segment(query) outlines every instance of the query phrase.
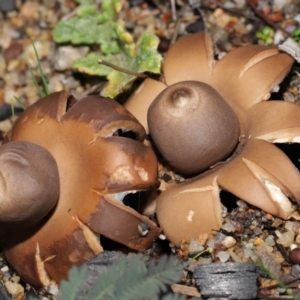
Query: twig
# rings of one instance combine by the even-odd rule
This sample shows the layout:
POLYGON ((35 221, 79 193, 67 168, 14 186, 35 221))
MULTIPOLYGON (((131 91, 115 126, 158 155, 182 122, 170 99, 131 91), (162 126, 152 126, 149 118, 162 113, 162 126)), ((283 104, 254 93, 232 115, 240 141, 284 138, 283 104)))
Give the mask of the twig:
POLYGON ((179 284, 172 284, 171 287, 173 291, 173 292, 190 296, 198 298, 201 298, 201 295, 196 287, 191 287, 179 284))
POLYGON ((171 40, 171 44, 173 44, 177 39, 179 33, 180 25, 182 21, 180 17, 179 19, 177 19, 174 30, 171 40))
POLYGON ((177 21, 177 17, 176 8, 175 0, 170 0, 171 5, 172 19, 175 23, 177 21))
MULTIPOLYGON (((272 289, 279 287, 279 284, 278 283, 265 287, 260 287, 259 290, 263 290, 272 289)), ((296 277, 298 278, 290 279, 292 280, 283 281, 284 284, 288 286, 289 285, 295 282, 300 280, 300 277, 296 277)))
POLYGON ((116 70, 122 73, 123 73, 137 77, 144 78, 148 78, 149 76, 145 75, 147 74, 139 73, 122 68, 111 63, 102 59, 99 59, 98 62, 100 64, 107 66, 116 70))
POLYGON ((293 300, 295 299, 291 296, 274 296, 266 297, 268 296, 264 296, 262 297, 258 297, 258 299, 263 300, 293 300))
POLYGON ((279 30, 283 32, 287 37, 290 37, 290 33, 288 32, 280 26, 274 23, 268 19, 266 18, 265 14, 256 9, 256 6, 253 0, 247 0, 247 3, 252 9, 255 13, 257 15, 267 24, 275 30, 279 30))

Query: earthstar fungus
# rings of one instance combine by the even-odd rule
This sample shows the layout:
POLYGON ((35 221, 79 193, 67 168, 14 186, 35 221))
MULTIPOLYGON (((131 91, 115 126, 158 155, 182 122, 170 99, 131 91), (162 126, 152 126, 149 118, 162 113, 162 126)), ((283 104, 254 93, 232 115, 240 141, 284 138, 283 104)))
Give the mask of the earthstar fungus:
MULTIPOLYGON (((115 101, 97 96, 89 96, 78 101, 64 90, 50 95, 38 101, 30 107, 18 118, 7 137, 2 149, 17 143, 27 143, 43 150, 53 159, 53 166, 57 166, 59 176, 59 194, 53 192, 53 199, 49 199, 50 205, 46 217, 38 219, 29 228, 2 226, 1 245, 8 260, 24 281, 36 287, 48 285, 52 280, 58 282, 67 276, 68 271, 72 265, 78 265, 93 258, 97 254, 102 251, 101 240, 102 235, 136 250, 143 250, 150 246, 160 233, 155 223, 121 202, 125 195, 157 185, 157 160, 152 149, 142 144, 146 131, 130 113, 115 101), (143 224, 147 224, 147 232, 140 233, 139 229, 143 224)), ((58 175, 47 164, 43 164, 44 172, 48 171, 54 175, 53 183, 58 179, 58 175)), ((44 186, 45 191, 47 195, 47 186, 44 186)))
MULTIPOLYGON (((208 34, 202 32, 184 37, 174 44, 166 55, 163 67, 163 82, 147 79, 143 83, 131 97, 125 106, 144 125, 147 116, 151 136, 169 163, 186 174, 193 174, 197 153, 190 154, 195 142, 200 152, 206 148, 219 152, 222 148, 233 149, 232 153, 214 155, 212 160, 200 174, 179 184, 175 184, 157 197, 157 216, 160 224, 168 239, 178 247, 182 239, 198 238, 201 233, 211 233, 212 229, 219 229, 222 223, 220 196, 220 191, 224 190, 247 202, 283 219, 299 218, 296 204, 300 204, 300 173, 287 156, 272 143, 298 143, 300 139, 300 107, 288 102, 268 100, 272 91, 283 79, 291 69, 294 59, 289 55, 272 46, 250 45, 233 50, 218 61, 214 60, 212 41, 208 34), (178 115, 165 121, 163 115, 169 116, 173 109, 163 103, 169 101, 163 98, 175 84, 178 90, 185 90, 188 82, 200 82, 208 85, 216 91, 234 113, 238 120, 238 125, 232 136, 228 135, 222 145, 206 138, 212 130, 208 126, 206 131, 194 125, 201 121, 189 121, 189 114, 178 115), (176 161, 177 144, 179 144, 179 156, 186 156, 186 164, 179 168, 176 161), (184 126, 182 131, 175 125, 178 123, 184 126), (155 117, 158 112, 155 106, 160 106, 159 117, 155 117), (198 136, 197 130, 201 131, 202 137, 198 136), (164 140, 168 141, 168 145, 164 144, 164 140), (239 128, 239 135, 235 134, 239 128), (146 104, 142 108, 141 103, 146 104), (160 123, 164 124, 162 129, 160 123)), ((224 117, 218 110, 210 112, 206 110, 198 112, 198 118, 203 122, 214 119, 219 130, 223 130, 222 125, 227 126, 226 120, 218 121, 224 117)), ((224 114, 230 117, 224 109, 224 114)), ((207 100, 212 100, 207 96, 207 100)))

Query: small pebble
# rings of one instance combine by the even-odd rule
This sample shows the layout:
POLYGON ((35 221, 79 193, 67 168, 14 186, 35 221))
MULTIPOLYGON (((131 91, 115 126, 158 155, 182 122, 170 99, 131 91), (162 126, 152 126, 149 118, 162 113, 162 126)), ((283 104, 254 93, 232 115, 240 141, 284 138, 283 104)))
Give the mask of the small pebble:
POLYGON ((291 250, 289 254, 289 260, 292 262, 290 263, 296 264, 300 264, 300 248, 296 248, 292 250, 291 250))
POLYGON ((235 232, 236 230, 235 226, 230 222, 227 222, 222 225, 222 229, 226 230, 228 232, 235 232))
POLYGON ((219 258, 222 263, 227 262, 230 257, 229 253, 225 251, 220 251, 216 256, 219 258))
POLYGON ((227 236, 222 242, 222 245, 227 248, 231 248, 232 247, 236 244, 236 240, 232 237, 231 236, 227 236))
POLYGON ((189 254, 192 255, 200 252, 204 250, 204 247, 203 246, 199 244, 199 242, 195 240, 191 240, 189 246, 189 254))
POLYGON ((281 234, 278 237, 277 243, 283 245, 284 247, 288 247, 293 243, 294 239, 294 237, 295 237, 293 232, 289 231, 286 232, 281 234))

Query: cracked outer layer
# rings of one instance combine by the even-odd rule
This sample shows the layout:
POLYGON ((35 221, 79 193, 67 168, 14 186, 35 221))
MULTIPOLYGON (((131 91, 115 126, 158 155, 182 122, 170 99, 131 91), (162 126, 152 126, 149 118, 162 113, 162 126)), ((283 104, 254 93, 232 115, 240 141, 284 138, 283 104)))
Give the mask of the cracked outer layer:
MULTIPOLYGON (((291 217, 299 219, 297 206, 300 202, 300 174, 288 157, 272 143, 300 143, 300 107, 294 104, 282 101, 267 101, 273 88, 280 83, 290 70, 294 62, 292 57, 272 46, 250 45, 235 49, 216 62, 214 58, 212 41, 208 34, 203 32, 184 37, 174 44, 166 55, 163 67, 164 83, 147 78, 125 105, 141 122, 145 122, 148 109, 155 98, 170 86, 188 81, 198 81, 209 85, 217 91, 236 114, 239 123, 240 133, 235 151, 225 161, 221 161, 199 175, 179 184, 175 184, 161 193, 157 199, 157 216, 160 224, 168 239, 178 247, 183 239, 197 239, 201 233, 211 233, 213 229, 218 230, 222 224, 220 195, 220 190, 226 190, 239 198, 285 220, 291 217), (143 107, 138 103, 147 103, 143 107)), ((161 131, 154 132, 153 140, 169 140, 168 147, 176 153, 180 139, 173 131, 172 118, 161 131), (174 136, 159 136, 162 131, 166 135, 170 132, 174 136)), ((187 118, 185 123, 187 135, 196 136, 195 127, 187 118)), ((180 146, 186 149, 186 158, 195 141, 186 139, 180 146)), ((149 125, 155 122, 155 115, 149 111, 148 118, 149 125)), ((207 116, 199 113, 199 117, 216 118, 214 114, 207 116)), ((217 148, 222 151, 222 144, 217 148)))
POLYGON ((8 261, 24 281, 36 287, 48 285, 52 279, 57 282, 66 277, 70 267, 90 260, 103 249, 95 233, 102 235, 136 250, 142 250, 148 248, 158 236, 160 231, 152 221, 114 199, 116 193, 147 189, 157 184, 157 163, 155 155, 151 148, 145 146, 141 143, 145 135, 145 131, 138 121, 125 109, 115 101, 97 96, 90 96, 78 101, 66 92, 62 91, 50 95, 40 100, 26 110, 15 123, 5 142, 21 140, 37 144, 48 150, 55 159, 59 170, 60 194, 57 204, 42 220, 29 228, 4 228, 5 232, 1 239, 1 243, 8 261), (121 130, 133 132, 137 139, 114 135, 121 130), (145 236, 139 235, 138 226, 142 223, 148 224, 149 230, 145 236))

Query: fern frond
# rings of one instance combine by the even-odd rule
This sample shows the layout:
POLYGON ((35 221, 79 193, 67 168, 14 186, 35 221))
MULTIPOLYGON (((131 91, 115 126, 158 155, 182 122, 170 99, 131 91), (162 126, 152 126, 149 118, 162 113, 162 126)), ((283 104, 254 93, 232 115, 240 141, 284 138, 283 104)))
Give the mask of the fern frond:
POLYGON ((87 274, 88 267, 87 266, 83 266, 79 268, 75 266, 70 269, 68 276, 70 281, 67 281, 63 280, 60 285, 60 291, 61 297, 60 295, 60 300, 77 300, 80 289, 81 284, 84 280, 87 274))
POLYGON ((101 300, 105 299, 107 300, 111 299, 114 300, 114 292, 115 288, 119 288, 119 287, 116 283, 117 279, 121 277, 123 278, 125 276, 126 268, 126 264, 127 266, 126 260, 122 260, 120 259, 115 262, 111 267, 109 267, 107 271, 98 278, 94 284, 94 288, 88 294, 85 298, 86 299, 101 300))
POLYGON ((165 296, 161 299, 164 300, 186 300, 186 296, 178 294, 170 294, 165 296))
POLYGON ((166 285, 173 283, 179 280, 181 276, 178 263, 176 263, 176 258, 172 257, 163 256, 158 263, 151 262, 146 270, 142 268, 138 269, 138 261, 133 260, 128 269, 128 273, 127 277, 126 284, 127 285, 123 284, 123 288, 116 290, 115 296, 117 300, 150 299, 158 299, 158 295, 160 291, 166 290, 166 285))

